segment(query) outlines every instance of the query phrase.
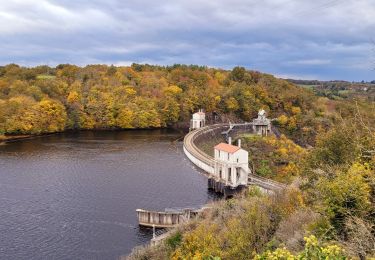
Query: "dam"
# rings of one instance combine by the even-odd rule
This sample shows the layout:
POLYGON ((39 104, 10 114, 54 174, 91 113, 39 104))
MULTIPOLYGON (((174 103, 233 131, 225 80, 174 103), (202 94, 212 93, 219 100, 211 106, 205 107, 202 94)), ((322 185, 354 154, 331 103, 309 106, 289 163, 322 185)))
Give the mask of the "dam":
MULTIPOLYGON (((218 182, 225 183, 225 181, 217 178, 215 174, 215 158, 207 154, 198 148, 196 144, 208 138, 213 137, 216 135, 219 135, 224 132, 230 127, 229 124, 218 124, 214 125, 206 126, 205 127, 192 131, 187 134, 184 139, 183 149, 185 154, 193 164, 208 174, 209 179, 218 179, 218 182)), ((249 170, 248 177, 247 185, 254 185, 259 187, 267 191, 275 191, 280 190, 286 187, 285 185, 260 176, 256 175, 249 170)), ((243 132, 249 131, 252 127, 251 123, 244 123, 242 124, 238 124, 232 125, 231 129, 232 131, 243 132)))
MULTIPOLYGON (((207 187, 217 193, 221 194, 226 198, 232 197, 233 195, 249 186, 256 186, 267 192, 275 192, 286 188, 286 185, 274 181, 257 175, 251 172, 248 166, 248 152, 242 149, 240 142, 235 146, 231 144, 231 135, 242 133, 254 132, 258 134, 265 135, 272 134, 272 128, 269 121, 264 117, 264 113, 260 111, 258 118, 252 122, 248 123, 234 124, 216 124, 205 126, 205 120, 203 124, 197 123, 194 124, 195 128, 190 131, 184 138, 183 143, 183 151, 187 158, 197 167, 206 173, 208 177, 207 183, 207 187), (222 135, 228 140, 229 144, 221 143, 213 147, 215 156, 210 155, 198 148, 198 144, 207 140, 222 135), (199 125, 203 127, 195 127, 199 125)), ((203 209, 185 209, 172 212, 158 212, 141 209, 137 209, 137 213, 139 225, 148 227, 169 228, 185 222, 198 215, 203 209)), ((199 111, 200 115, 203 112, 199 111)))

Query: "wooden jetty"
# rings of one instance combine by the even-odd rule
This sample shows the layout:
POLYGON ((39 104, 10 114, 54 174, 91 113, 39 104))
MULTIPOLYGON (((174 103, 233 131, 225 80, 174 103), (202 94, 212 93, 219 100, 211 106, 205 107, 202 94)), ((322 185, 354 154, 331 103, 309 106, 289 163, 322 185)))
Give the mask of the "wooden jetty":
POLYGON ((136 209, 139 225, 142 226, 149 227, 164 228, 168 228, 173 227, 179 224, 184 223, 191 219, 196 217, 198 214, 204 210, 204 208, 184 208, 182 209, 171 209, 164 211, 152 211, 141 209, 136 209))

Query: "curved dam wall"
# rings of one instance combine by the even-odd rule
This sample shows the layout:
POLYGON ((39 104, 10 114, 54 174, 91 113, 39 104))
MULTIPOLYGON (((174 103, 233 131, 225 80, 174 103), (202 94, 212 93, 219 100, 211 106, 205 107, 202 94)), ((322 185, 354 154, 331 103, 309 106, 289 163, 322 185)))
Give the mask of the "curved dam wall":
POLYGON ((221 135, 221 132, 227 129, 229 125, 213 125, 204 127, 190 132, 185 136, 184 141, 183 149, 185 154, 189 159, 193 163, 198 167, 203 170, 209 174, 214 174, 214 158, 200 150, 195 144, 199 142, 203 142, 209 138, 213 138, 217 136, 221 135))
POLYGON ((214 172, 214 167, 208 164, 203 162, 192 155, 184 146, 183 148, 186 156, 187 156, 192 163, 193 163, 199 168, 210 174, 213 174, 214 172))
MULTIPOLYGON (((199 142, 204 142, 210 139, 221 135, 222 132, 228 130, 229 126, 228 124, 218 124, 201 128, 188 133, 184 139, 183 149, 185 154, 194 165, 211 175, 214 173, 214 166, 215 162, 213 157, 200 150, 195 144, 199 142)), ((248 185, 255 185, 265 190, 272 191, 278 190, 286 188, 286 185, 265 178, 251 173, 250 172, 248 185)), ((236 126, 230 133, 231 136, 244 132, 248 132, 252 129, 247 125, 244 126, 236 126)))

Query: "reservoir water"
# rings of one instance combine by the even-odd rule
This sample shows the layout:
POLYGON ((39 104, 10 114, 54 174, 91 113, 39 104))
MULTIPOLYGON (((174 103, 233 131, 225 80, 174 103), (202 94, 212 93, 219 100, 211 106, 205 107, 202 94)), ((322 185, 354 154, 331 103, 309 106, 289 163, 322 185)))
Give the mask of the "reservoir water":
POLYGON ((83 132, 52 135, 0 145, 0 259, 116 259, 120 256, 128 254, 134 246, 148 243, 152 236, 152 230, 138 227, 135 209, 140 208, 162 210, 166 208, 201 205, 214 198, 207 190, 207 179, 196 170, 184 155, 182 149, 182 142, 175 142, 182 134, 168 129, 138 131, 100 132, 83 132))

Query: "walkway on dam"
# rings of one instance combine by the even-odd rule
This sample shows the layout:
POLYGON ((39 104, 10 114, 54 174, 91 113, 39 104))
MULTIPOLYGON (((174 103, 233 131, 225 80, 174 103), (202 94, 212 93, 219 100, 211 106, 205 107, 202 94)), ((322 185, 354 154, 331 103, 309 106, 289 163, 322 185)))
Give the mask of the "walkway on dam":
MULTIPOLYGON (((229 127, 229 124, 215 124, 198 129, 190 132, 185 136, 183 145, 185 153, 190 160, 197 166, 209 174, 213 174, 214 170, 215 161, 213 157, 209 155, 202 151, 196 146, 195 141, 201 135, 210 133, 214 134, 217 130, 221 130, 220 132, 229 127)), ((250 172, 249 175, 248 185, 255 185, 267 190, 274 191, 280 190, 286 188, 286 185, 254 174, 250 172)), ((242 125, 247 125, 250 123, 245 123, 242 125)), ((243 124, 235 124, 239 126, 243 124)))

